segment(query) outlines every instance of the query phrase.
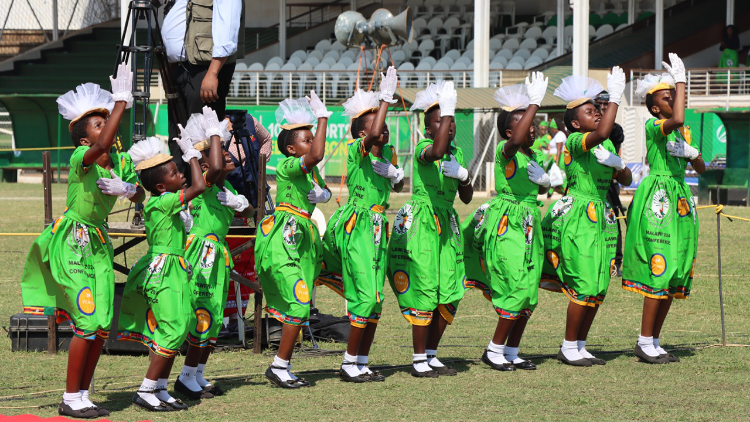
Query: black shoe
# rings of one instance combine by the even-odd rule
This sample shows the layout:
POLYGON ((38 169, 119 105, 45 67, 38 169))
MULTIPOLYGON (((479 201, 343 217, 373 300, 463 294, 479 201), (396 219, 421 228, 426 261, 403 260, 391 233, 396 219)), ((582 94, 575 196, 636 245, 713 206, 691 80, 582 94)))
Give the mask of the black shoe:
POLYGON ((536 365, 532 362, 528 360, 523 360, 522 362, 516 363, 512 363, 512 364, 516 369, 527 370, 535 370, 537 369, 537 365, 536 365))
MULTIPOLYGON (((188 408, 189 407, 185 404, 179 399, 175 399, 175 401, 173 402, 167 402, 163 401, 161 402, 168 406, 175 410, 187 410, 188 408)), ((156 393, 160 391, 166 391, 166 389, 157 389, 153 391, 156 393)))
POLYGON ((98 417, 99 415, 95 407, 91 407, 83 408, 78 410, 74 410, 63 402, 61 402, 58 407, 58 411, 59 415, 66 416, 74 418, 90 419, 98 417))
POLYGON ((495 370, 502 371, 515 371, 516 369, 512 363, 508 362, 501 364, 497 364, 491 361, 488 356, 488 352, 486 349, 481 358, 482 362, 483 362, 495 370))
MULTIPOLYGON (((440 376, 439 375, 438 372, 433 369, 431 369, 427 371, 421 372, 416 370, 416 368, 412 367, 411 374, 414 377, 432 378, 436 378, 440 376)), ((423 363, 427 363, 427 360, 420 360, 418 361, 414 361, 412 362, 416 364, 423 363)))
POLYGON ((428 364, 429 366, 441 376, 453 376, 457 375, 457 370, 450 366, 443 366, 439 367, 430 365, 428 364))
MULTIPOLYGON (((161 400, 159 406, 154 406, 149 403, 145 400, 139 396, 137 391, 132 398, 132 403, 139 407, 149 411, 158 412, 164 412, 175 411, 175 409, 170 406, 166 403, 161 400)), ((148 393, 154 393, 149 391, 148 393)))
POLYGON ((203 388, 203 391, 206 392, 213 394, 215 396, 220 396, 224 395, 224 392, 218 387, 214 385, 210 385, 203 388))
POLYGON ((561 362, 568 365, 580 367, 589 367, 594 364, 589 360, 584 358, 572 361, 567 359, 562 352, 562 350, 560 350, 557 355, 557 359, 561 362))
POLYGON ((588 360, 594 365, 606 365, 606 361, 602 359, 594 357, 592 358, 585 358, 588 360))
POLYGON ((385 381, 385 376, 383 375, 378 371, 372 371, 368 373, 363 374, 368 377, 368 381, 371 382, 381 382, 385 381))
POLYGON ((97 412, 97 415, 100 416, 109 416, 110 414, 110 412, 106 409, 95 405, 94 408, 97 412))
POLYGON ((301 380, 291 380, 285 381, 280 379, 277 375, 273 373, 272 368, 279 369, 287 369, 285 368, 275 367, 272 365, 268 367, 264 375, 275 385, 281 388, 292 389, 297 389, 304 386, 299 381, 301 380))
POLYGON ((660 357, 663 358, 667 359, 670 363, 680 362, 680 358, 679 357, 675 355, 670 353, 665 353, 667 354, 660 354, 660 357))
MULTIPOLYGON (((343 368, 343 364, 339 372, 339 376, 342 381, 356 383, 362 383, 370 381, 370 377, 369 374, 360 373, 356 376, 350 376, 343 368)), ((351 366, 356 366, 356 364, 351 364, 351 366)))
POLYGON ((187 387, 178 377, 174 385, 175 391, 185 396, 191 400, 196 400, 212 398, 215 396, 211 393, 203 390, 194 391, 187 387))
POLYGON ((670 361, 666 358, 662 358, 661 355, 654 357, 647 355, 637 343, 634 349, 634 355, 644 362, 651 364, 666 364, 670 361))

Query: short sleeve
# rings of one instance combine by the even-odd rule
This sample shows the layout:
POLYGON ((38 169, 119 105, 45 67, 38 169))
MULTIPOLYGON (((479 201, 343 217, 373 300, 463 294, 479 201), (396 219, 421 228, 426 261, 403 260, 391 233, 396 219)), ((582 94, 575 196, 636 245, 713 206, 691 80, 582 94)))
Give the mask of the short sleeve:
POLYGON ((326 186, 325 180, 321 176, 317 167, 313 167, 312 173, 312 177, 315 183, 322 188, 325 188, 326 186))
POLYGON ((158 209, 166 215, 174 215, 188 208, 184 189, 183 189, 175 193, 165 193, 158 197, 158 209))
POLYGON ((585 133, 575 132, 568 137, 565 143, 565 147, 570 153, 572 157, 578 157, 589 151, 588 150, 585 145, 585 140, 589 132, 585 133))
POLYGON ((664 133, 663 125, 666 119, 660 119, 651 118, 646 124, 646 134, 648 138, 655 142, 661 142, 666 141, 668 134, 664 133))
POLYGON ((369 153, 369 151, 365 150, 363 140, 363 138, 358 138, 347 141, 347 148, 348 160, 354 163, 359 164, 365 156, 366 157, 369 153))
POLYGON ((119 177, 125 182, 138 186, 140 186, 140 181, 136 172, 132 164, 132 159, 129 154, 125 153, 120 153, 118 163, 115 163, 115 165, 119 170, 119 177))
POLYGON ((433 144, 433 141, 428 139, 422 139, 417 145, 415 149, 416 156, 417 158, 417 162, 422 165, 431 165, 433 162, 426 161, 424 157, 425 154, 428 149, 432 148, 433 144))
POLYGON ((82 175, 87 173, 95 163, 93 163, 88 166, 84 166, 83 163, 84 156, 87 150, 88 151, 90 147, 86 146, 81 146, 76 148, 71 156, 70 161, 70 170, 74 172, 79 175, 82 175))
POLYGON ((299 158, 295 157, 288 157, 281 161, 277 167, 276 172, 278 176, 287 178, 288 179, 292 179, 304 176, 311 171, 305 167, 304 162, 304 156, 299 158))

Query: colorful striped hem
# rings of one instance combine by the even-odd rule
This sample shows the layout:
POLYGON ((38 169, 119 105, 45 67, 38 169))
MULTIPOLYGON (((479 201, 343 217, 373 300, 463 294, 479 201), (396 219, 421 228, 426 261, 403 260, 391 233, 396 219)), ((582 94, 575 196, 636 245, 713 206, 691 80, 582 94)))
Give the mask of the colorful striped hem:
POLYGON ((520 311, 511 311, 504 309, 495 307, 495 310, 500 318, 511 320, 516 320, 522 317, 529 318, 531 317, 533 311, 527 308, 520 311))
POLYGON ((276 319, 280 322, 284 324, 296 326, 300 326, 307 325, 308 323, 307 319, 286 315, 276 309, 267 306, 265 309, 267 313, 271 316, 276 319))
POLYGON ((437 308, 440 313, 449 325, 453 323, 454 317, 457 311, 456 307, 451 304, 440 304, 437 308))
POLYGON ((93 340, 97 337, 107 340, 110 332, 101 329, 93 330, 84 330, 77 327, 68 312, 60 308, 48 307, 24 306, 23 313, 33 315, 55 316, 56 324, 60 324, 68 320, 74 335, 85 340, 93 340))
POLYGON ((214 337, 210 338, 202 339, 196 336, 191 333, 189 333, 186 339, 189 345, 196 347, 202 348, 211 346, 216 343, 217 338, 214 337))
POLYGON ((465 288, 471 288, 475 289, 480 290, 485 298, 490 301, 492 300, 492 296, 491 291, 487 285, 481 282, 474 280, 466 279, 465 284, 465 288))
POLYGON ((350 323, 353 327, 360 328, 365 328, 367 325, 370 318, 358 316, 347 311, 347 315, 350 321, 350 323))
POLYGON ((577 293, 574 289, 562 281, 554 278, 544 273, 540 282, 540 288, 551 291, 558 292, 562 292, 567 296, 570 301, 582 306, 594 307, 603 303, 605 296, 604 294, 595 296, 591 296, 577 293))
POLYGON ((336 293, 342 297, 344 297, 343 286, 343 282, 340 274, 333 273, 329 272, 324 275, 322 274, 317 277, 314 283, 315 286, 321 285, 325 286, 329 288, 336 293))
POLYGON ((160 346, 147 336, 140 333, 124 331, 118 333, 118 341, 134 341, 142 344, 158 355, 167 358, 171 358, 175 357, 178 351, 177 349, 168 349, 160 346))
POLYGON ((669 292, 670 296, 672 296, 676 299, 689 299, 690 291, 686 286, 678 286, 676 287, 670 287, 669 292))
POLYGON ((403 307, 402 306, 401 311, 403 316, 410 324, 420 326, 427 326, 431 323, 433 316, 433 311, 420 311, 413 308, 403 307))
POLYGON ((654 289, 644 284, 634 281, 622 279, 622 288, 627 291, 638 293, 646 297, 654 299, 667 299, 670 294, 669 289, 654 289))

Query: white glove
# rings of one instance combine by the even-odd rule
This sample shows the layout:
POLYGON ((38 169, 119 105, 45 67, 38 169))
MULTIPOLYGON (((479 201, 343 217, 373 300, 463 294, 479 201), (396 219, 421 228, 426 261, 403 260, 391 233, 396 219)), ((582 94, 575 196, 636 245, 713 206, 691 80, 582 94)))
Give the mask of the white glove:
POLYGON ((388 102, 388 103, 392 104, 398 101, 392 98, 397 88, 398 81, 396 69, 391 65, 387 70, 385 75, 381 73, 380 91, 379 96, 379 100, 388 102))
POLYGON ((529 180, 538 185, 545 187, 550 187, 551 183, 549 177, 541 166, 537 163, 532 161, 527 166, 527 171, 529 180))
POLYGON ((203 106, 203 116, 204 118, 202 124, 205 134, 206 139, 210 140, 211 136, 221 136, 220 122, 215 111, 207 106, 203 106))
POLYGON ((447 81, 443 86, 442 90, 438 91, 438 101, 441 113, 441 116, 454 116, 457 99, 457 93, 455 89, 452 81, 447 81))
POLYGON ((626 81, 625 75, 622 69, 618 66, 614 66, 611 71, 611 74, 607 74, 607 90, 609 93, 610 99, 609 101, 618 105, 620 104, 623 92, 624 92, 626 81))
POLYGON ((227 190, 225 186, 222 191, 217 193, 217 198, 220 202, 223 205, 234 210, 236 212, 241 212, 245 210, 249 205, 248 200, 242 195, 237 195, 227 190))
POLYGON ((525 80, 525 85, 529 99, 529 104, 540 106, 544 98, 548 84, 548 78, 544 78, 543 72, 532 72, 531 79, 531 83, 528 76, 525 80))
POLYGON ((190 212, 186 210, 182 210, 179 214, 182 221, 184 225, 185 231, 187 233, 189 233, 193 225, 193 218, 190 212))
POLYGON ((623 170, 626 166, 620 157, 603 148, 601 145, 600 145, 595 148, 594 153, 596 157, 598 163, 619 170, 623 170))
POLYGON ((322 102, 317 95, 314 90, 310 90, 310 96, 306 98, 310 105, 313 116, 317 119, 322 118, 328 119, 332 115, 333 111, 328 111, 326 107, 322 102))
POLYGON ((373 171, 380 176, 385 177, 391 180, 391 186, 393 187, 397 184, 403 179, 404 175, 404 171, 400 168, 396 168, 392 163, 377 160, 372 162, 373 171))
POLYGON ((129 199, 133 197, 136 193, 136 186, 132 184, 123 181, 115 174, 113 170, 109 170, 113 178, 99 178, 97 181, 97 185, 102 192, 107 195, 119 196, 123 196, 129 199))
POLYGON ((666 148, 671 156, 685 158, 691 161, 697 158, 700 154, 699 150, 687 144, 684 140, 677 142, 672 142, 674 141, 667 142, 666 148))
POLYGON ((441 166, 443 175, 452 178, 457 179, 461 182, 464 182, 468 180, 468 170, 460 165, 456 160, 454 155, 450 154, 450 161, 442 161, 441 166))
POLYGON ((133 103, 132 87, 133 75, 127 64, 121 63, 117 69, 117 73, 115 78, 110 77, 112 89, 112 97, 115 102, 120 101, 126 102, 126 109, 131 108, 133 103))
POLYGON ((665 62, 662 62, 663 67, 665 68, 672 77, 676 83, 686 83, 686 73, 684 65, 681 59, 674 53, 669 53, 669 58, 671 66, 665 62))
POLYGON ((183 161, 187 163, 193 158, 199 159, 202 158, 202 154, 193 147, 192 141, 185 130, 180 123, 177 128, 180 130, 180 138, 172 138, 178 145, 183 153, 182 157, 183 161))
POLYGON ((331 193, 326 189, 321 188, 318 184, 313 181, 313 189, 309 192, 308 196, 308 200, 311 204, 324 203, 329 201, 331 197, 331 193))

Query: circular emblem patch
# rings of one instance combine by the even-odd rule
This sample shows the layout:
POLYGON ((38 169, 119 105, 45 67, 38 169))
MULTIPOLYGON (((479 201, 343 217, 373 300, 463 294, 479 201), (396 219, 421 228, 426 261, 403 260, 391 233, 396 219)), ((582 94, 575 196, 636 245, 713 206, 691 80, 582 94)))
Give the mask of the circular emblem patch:
POLYGON ((691 209, 689 204, 686 198, 684 197, 680 197, 678 201, 677 210, 678 214, 680 217, 684 217, 688 215, 690 213, 691 209))
POLYGON ((95 303, 93 295, 91 289, 88 287, 83 287, 79 292, 77 296, 77 303, 79 311, 83 314, 89 316, 94 314, 95 310, 95 303))
POLYGON ((510 180, 511 179, 515 176, 517 170, 517 166, 516 159, 515 156, 512 160, 507 163, 504 169, 505 170, 505 174, 506 180, 510 180))
POLYGON ((667 264, 663 255, 659 254, 653 254, 650 260, 650 265, 652 274, 657 277, 661 276, 665 273, 667 264))
POLYGON ((288 247, 292 248, 296 248, 302 234, 297 230, 297 223, 294 217, 290 216, 284 226, 283 231, 283 238, 284 244, 288 247))
POLYGON ((437 214, 434 214, 434 218, 438 235, 440 235, 442 231, 441 229, 441 225, 438 217, 437 214))
POLYGON ((347 234, 351 234, 355 226, 357 217, 357 213, 355 211, 350 217, 345 224, 345 231, 347 234))
POLYGON ((153 334, 158 326, 158 324, 154 314, 151 308, 150 307, 147 311, 146 316, 147 327, 149 331, 153 334))
POLYGON ((267 236, 270 232, 273 227, 275 222, 275 218, 274 215, 270 215, 263 220, 261 224, 261 233, 265 236, 267 236))
POLYGON ((571 209, 574 199, 568 196, 564 196, 558 200, 554 205, 552 209, 552 213, 553 217, 560 217, 564 215, 571 209))
POLYGON ((557 270, 559 265, 559 258, 557 254, 553 251, 552 250, 548 250, 545 255, 548 262, 552 265, 555 270, 557 270))
POLYGON ((595 204, 593 202, 589 202, 587 206, 587 211, 586 209, 588 219, 593 223, 597 223, 597 217, 595 204))
POLYGON ((453 233, 456 238, 460 238, 460 231, 456 217, 454 214, 451 214, 450 219, 450 223, 451 229, 453 233))
POLYGON ((303 279, 298 279, 294 286, 294 295, 297 302, 303 305, 309 304, 310 300, 310 296, 309 292, 308 287, 303 279))
POLYGON ((410 280, 408 275, 405 271, 399 270, 393 273, 393 278, 394 284, 396 291, 400 294, 404 294, 409 290, 410 284, 410 280))
POLYGON ((203 248, 199 264, 202 269, 209 269, 213 267, 215 259, 216 252, 216 248, 213 244, 209 242, 205 242, 203 248))
POLYGON ((527 215, 524 219, 522 227, 524 232, 525 239, 526 245, 531 245, 533 241, 533 218, 531 215, 527 215))
POLYGON ((383 225, 383 220, 380 214, 373 213, 371 216, 371 222, 372 226, 371 228, 373 239, 373 244, 377 246, 381 244, 382 233, 383 225))
POLYGON ((199 334, 203 334, 210 330, 213 320, 211 313, 207 309, 203 308, 199 308, 195 310, 196 320, 196 332, 199 334))
POLYGON ((651 209, 654 215, 657 219, 662 220, 667 216, 670 206, 670 202, 665 190, 661 189, 655 192, 652 201, 651 209))
POLYGON ((402 235, 406 233, 412 225, 412 221, 413 217, 411 204, 406 204, 399 210, 396 217, 394 226, 393 231, 398 235, 402 235))
POLYGON ((507 232, 508 226, 508 218, 507 214, 504 214, 501 218, 498 224, 497 234, 498 236, 502 236, 507 232))

